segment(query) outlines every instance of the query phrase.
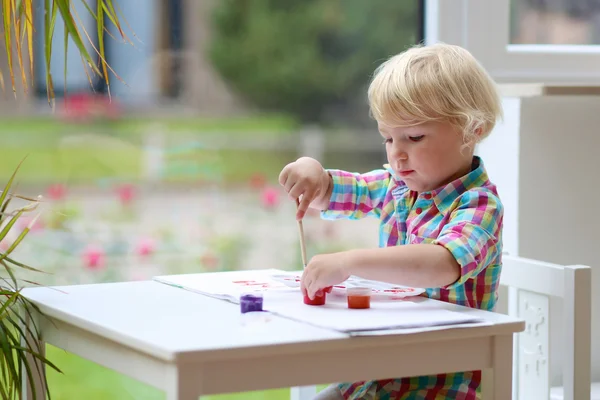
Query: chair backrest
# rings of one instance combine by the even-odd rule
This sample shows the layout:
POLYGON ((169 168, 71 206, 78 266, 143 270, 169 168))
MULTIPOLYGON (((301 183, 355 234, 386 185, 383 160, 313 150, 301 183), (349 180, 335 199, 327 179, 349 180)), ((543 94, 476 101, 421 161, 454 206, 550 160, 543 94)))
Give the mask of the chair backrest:
POLYGON ((550 356, 549 352, 550 336, 550 297, 561 297, 563 305, 562 320, 560 324, 553 322, 553 326, 561 327, 564 333, 564 343, 560 343, 564 353, 562 373, 565 400, 589 400, 591 369, 591 268, 587 266, 566 266, 513 256, 504 255, 500 284, 508 287, 508 314, 518 317, 526 321, 525 331, 516 335, 514 353, 514 394, 518 400, 541 399, 548 399, 550 387, 550 356))

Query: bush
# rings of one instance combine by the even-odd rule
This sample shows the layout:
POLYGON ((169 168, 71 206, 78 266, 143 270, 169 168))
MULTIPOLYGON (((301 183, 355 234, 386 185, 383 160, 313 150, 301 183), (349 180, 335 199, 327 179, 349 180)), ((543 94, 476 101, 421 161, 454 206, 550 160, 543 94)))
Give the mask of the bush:
POLYGON ((342 107, 365 98, 365 87, 373 71, 383 60, 415 43, 417 34, 417 11, 416 0, 219 0, 214 11, 210 57, 215 67, 229 84, 248 102, 262 109, 289 112, 304 121, 321 122, 328 109, 342 107))

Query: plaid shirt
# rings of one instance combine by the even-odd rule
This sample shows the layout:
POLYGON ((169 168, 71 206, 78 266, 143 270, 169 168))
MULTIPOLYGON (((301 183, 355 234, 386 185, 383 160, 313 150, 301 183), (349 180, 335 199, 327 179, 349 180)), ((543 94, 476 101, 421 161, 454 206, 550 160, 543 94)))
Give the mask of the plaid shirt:
MULTIPOLYGON (((404 182, 396 178, 388 164, 382 169, 363 174, 350 173, 338 170, 328 170, 333 179, 333 191, 329 208, 321 214, 323 219, 358 219, 372 215, 380 220, 379 235, 379 247, 394 246, 405 244, 431 243, 443 246, 451 252, 461 267, 460 278, 454 283, 444 287, 426 289, 425 295, 430 298, 480 309, 492 310, 496 302, 501 266, 503 208, 495 187, 489 180, 482 161, 474 156, 471 172, 461 178, 431 192, 417 193, 408 189, 404 182)), ((476 399, 480 397, 481 370, 467 372, 343 384, 339 386, 345 399, 396 399, 415 400, 462 399, 467 400, 476 399)))

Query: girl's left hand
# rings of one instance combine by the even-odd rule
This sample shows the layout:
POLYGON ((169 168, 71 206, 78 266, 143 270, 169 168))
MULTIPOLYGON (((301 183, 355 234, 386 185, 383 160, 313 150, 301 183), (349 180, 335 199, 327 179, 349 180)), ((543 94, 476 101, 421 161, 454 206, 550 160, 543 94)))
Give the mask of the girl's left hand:
POLYGON ((345 252, 319 255, 313 257, 308 264, 303 273, 301 281, 301 289, 303 294, 307 294, 310 299, 314 299, 316 293, 325 288, 341 283, 351 276, 347 271, 347 267, 345 252))

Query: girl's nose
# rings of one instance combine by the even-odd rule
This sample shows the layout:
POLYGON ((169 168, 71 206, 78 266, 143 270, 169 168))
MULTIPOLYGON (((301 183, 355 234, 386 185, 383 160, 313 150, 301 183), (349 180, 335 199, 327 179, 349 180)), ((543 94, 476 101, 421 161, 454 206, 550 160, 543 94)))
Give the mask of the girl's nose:
POLYGON ((408 155, 399 145, 395 144, 394 143, 394 147, 391 150, 390 154, 392 159, 403 161, 407 160, 408 156, 408 155))

